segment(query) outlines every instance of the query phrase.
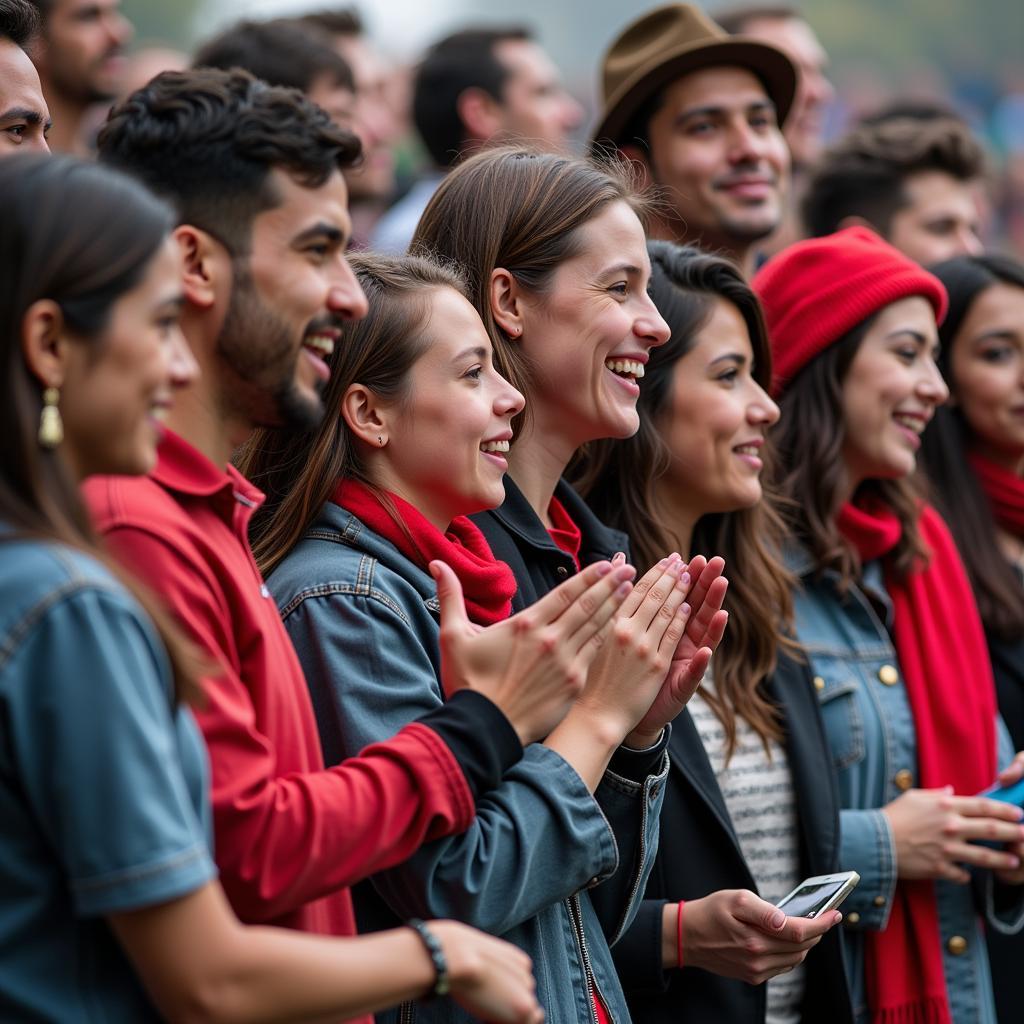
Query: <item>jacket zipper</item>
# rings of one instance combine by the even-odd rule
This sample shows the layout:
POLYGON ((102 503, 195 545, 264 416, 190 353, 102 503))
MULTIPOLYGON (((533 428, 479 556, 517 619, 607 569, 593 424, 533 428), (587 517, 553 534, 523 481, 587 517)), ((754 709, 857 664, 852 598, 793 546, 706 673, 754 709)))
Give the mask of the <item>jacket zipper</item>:
MULTIPOLYGON (((582 919, 582 914, 578 894, 573 894, 568 901, 570 908, 572 922, 581 954, 584 967, 588 998, 592 1024, 599 1024, 595 1002, 597 998, 601 998, 593 973, 585 936, 582 919)), ((606 1001, 602 1000, 610 1021, 614 1022, 606 1001)))
POLYGON ((642 794, 641 836, 640 855, 638 860, 639 868, 635 876, 630 894, 619 929, 609 945, 619 940, 624 930, 623 925, 639 893, 642 868, 646 858, 646 829, 648 818, 647 794, 644 787, 642 794))
POLYGON ((414 1024, 414 1004, 410 1001, 406 1001, 399 1006, 398 1024, 414 1024))

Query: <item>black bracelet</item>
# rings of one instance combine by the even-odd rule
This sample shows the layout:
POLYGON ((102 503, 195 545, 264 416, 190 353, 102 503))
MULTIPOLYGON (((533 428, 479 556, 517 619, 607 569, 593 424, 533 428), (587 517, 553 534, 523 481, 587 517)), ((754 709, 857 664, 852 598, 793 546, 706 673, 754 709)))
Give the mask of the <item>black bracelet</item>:
POLYGON ((421 919, 410 919, 407 923, 417 934, 425 947, 431 959, 435 974, 435 980, 431 995, 438 997, 446 996, 450 990, 450 981, 447 962, 441 945, 437 938, 421 919))

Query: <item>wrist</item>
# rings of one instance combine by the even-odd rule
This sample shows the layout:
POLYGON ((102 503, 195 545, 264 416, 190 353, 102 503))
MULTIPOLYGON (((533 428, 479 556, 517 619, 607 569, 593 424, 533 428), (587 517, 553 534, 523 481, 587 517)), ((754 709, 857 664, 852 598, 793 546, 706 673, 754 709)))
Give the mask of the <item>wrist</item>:
POLYGON ((566 717, 557 728, 566 732, 577 732, 587 737, 590 743, 610 754, 621 745, 629 727, 627 723, 616 721, 614 715, 592 709, 578 701, 570 710, 566 717))
POLYGON ((675 902, 668 902, 663 905, 661 934, 662 944, 662 969, 667 971, 675 968, 680 960, 679 951, 679 904, 675 902))
POLYGON ((647 750, 655 746, 660 742, 664 732, 664 728, 660 728, 653 732, 646 730, 634 730, 627 735, 623 741, 622 745, 632 750, 639 751, 647 750))
POLYGON ((426 998, 442 997, 448 994, 451 988, 451 979, 448 962, 442 943, 432 928, 427 926, 422 920, 413 918, 406 923, 414 931, 425 950, 431 962, 434 976, 432 986, 425 995, 426 998))

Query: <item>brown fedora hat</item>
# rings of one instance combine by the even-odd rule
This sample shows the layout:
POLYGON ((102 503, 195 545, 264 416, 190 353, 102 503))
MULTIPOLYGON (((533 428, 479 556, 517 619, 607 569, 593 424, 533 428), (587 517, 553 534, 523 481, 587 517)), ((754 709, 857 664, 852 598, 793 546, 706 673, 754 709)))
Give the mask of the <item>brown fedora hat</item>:
POLYGON ((797 83, 797 71, 791 60, 780 50, 762 42, 728 34, 700 10, 689 4, 671 4, 653 10, 627 26, 611 44, 602 62, 602 88, 603 112, 591 139, 596 143, 609 142, 619 145, 621 134, 639 107, 657 91, 687 73, 721 65, 741 66, 757 75, 775 106, 779 123, 783 123, 791 107, 797 83))

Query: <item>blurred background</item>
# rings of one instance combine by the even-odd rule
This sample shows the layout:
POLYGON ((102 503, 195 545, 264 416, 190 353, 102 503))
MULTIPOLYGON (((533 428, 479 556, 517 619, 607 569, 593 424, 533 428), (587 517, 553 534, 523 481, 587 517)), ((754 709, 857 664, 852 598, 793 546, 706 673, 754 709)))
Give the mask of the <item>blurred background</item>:
MULTIPOLYGON (((1024 190, 1024 0, 805 0, 798 4, 831 56, 830 74, 838 94, 828 118, 829 136, 837 137, 852 118, 895 98, 949 102, 965 117, 987 145, 994 166, 993 197, 1006 234, 1019 254, 1024 250, 1024 213, 1017 211, 1024 190)), ((597 90, 597 70, 604 48, 620 28, 655 3, 614 0, 521 0, 502 5, 476 0, 379 0, 356 4, 376 44, 399 66, 413 64, 426 45, 464 22, 526 22, 536 29, 540 40, 559 65, 567 85, 588 111, 587 128, 592 122, 597 90)), ((161 0, 124 0, 123 9, 136 26, 135 48, 161 43, 188 49, 214 31, 242 17, 267 17, 344 5, 330 0, 161 0)), ((737 4, 710 2, 703 6, 713 15, 716 8, 737 4)))

